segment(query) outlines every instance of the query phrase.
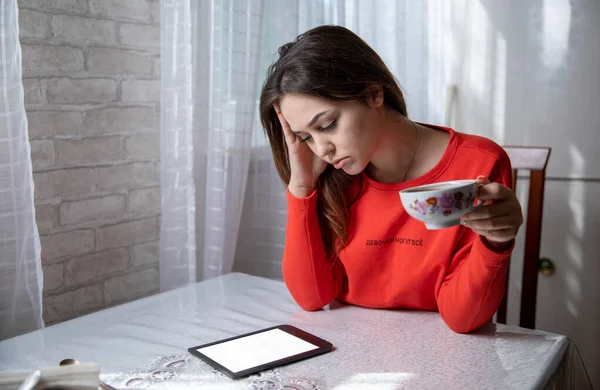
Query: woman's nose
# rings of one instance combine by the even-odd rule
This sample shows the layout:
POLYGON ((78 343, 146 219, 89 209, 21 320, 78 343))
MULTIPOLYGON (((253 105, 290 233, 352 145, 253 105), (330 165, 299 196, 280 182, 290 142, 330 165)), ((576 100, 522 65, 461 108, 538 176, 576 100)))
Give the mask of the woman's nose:
POLYGON ((335 147, 331 142, 327 141, 325 142, 321 142, 317 143, 316 147, 317 147, 316 153, 321 159, 326 160, 328 156, 330 156, 335 149, 335 147))

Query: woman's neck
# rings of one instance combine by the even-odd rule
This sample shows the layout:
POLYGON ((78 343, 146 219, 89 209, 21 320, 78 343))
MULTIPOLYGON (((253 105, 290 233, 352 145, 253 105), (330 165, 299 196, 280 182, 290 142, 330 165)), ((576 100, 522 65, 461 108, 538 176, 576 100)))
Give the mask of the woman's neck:
POLYGON ((386 108, 382 116, 382 123, 378 146, 369 164, 366 169, 366 173, 374 180, 383 183, 398 183, 406 180, 410 172, 418 153, 419 145, 421 136, 419 126, 415 124, 410 120, 393 109, 386 108))

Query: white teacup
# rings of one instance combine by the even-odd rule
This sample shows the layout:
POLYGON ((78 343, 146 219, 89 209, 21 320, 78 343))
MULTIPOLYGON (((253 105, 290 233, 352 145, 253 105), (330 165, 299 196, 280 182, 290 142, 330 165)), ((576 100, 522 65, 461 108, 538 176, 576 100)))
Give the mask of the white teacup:
POLYGON ((476 180, 458 180, 454 181, 440 182, 410 188, 400 191, 399 195, 403 206, 410 216, 425 223, 426 229, 433 230, 455 226, 460 224, 460 218, 465 214, 479 207, 481 203, 476 204, 477 196, 477 189, 480 185, 476 184, 476 180))

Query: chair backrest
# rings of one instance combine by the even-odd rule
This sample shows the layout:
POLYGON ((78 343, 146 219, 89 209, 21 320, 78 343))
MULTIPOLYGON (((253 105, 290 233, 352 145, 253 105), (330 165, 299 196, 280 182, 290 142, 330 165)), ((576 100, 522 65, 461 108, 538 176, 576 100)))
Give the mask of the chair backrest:
MULTIPOLYGON (((516 190, 518 172, 524 170, 530 171, 530 177, 527 212, 525 230, 525 245, 523 261, 522 287, 519 326, 531 329, 535 329, 535 323, 538 277, 538 268, 540 260, 540 249, 545 178, 547 165, 551 151, 551 147, 531 147, 505 146, 504 148, 510 158, 512 166, 512 179, 513 189, 516 190)), ((506 317, 509 276, 507 272, 506 291, 497 313, 497 322, 506 324, 506 317)))

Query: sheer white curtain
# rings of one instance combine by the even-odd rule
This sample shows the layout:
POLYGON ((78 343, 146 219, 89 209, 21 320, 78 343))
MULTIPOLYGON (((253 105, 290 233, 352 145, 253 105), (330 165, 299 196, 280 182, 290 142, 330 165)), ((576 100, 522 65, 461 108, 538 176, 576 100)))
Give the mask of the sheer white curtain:
POLYGON ((161 100, 161 170, 162 204, 160 279, 162 291, 204 278, 208 278, 232 271, 250 156, 252 128, 256 109, 256 89, 263 4, 261 0, 217 0, 197 2, 193 0, 162 0, 161 5, 161 59, 162 63, 161 100))
POLYGON ((21 52, 19 40, 17 0, 3 0, 0 9, 0 340, 44 327, 42 316, 42 276, 39 238, 35 217, 31 160, 21 78, 21 52))
POLYGON ((196 2, 191 0, 163 0, 161 17, 162 43, 162 167, 161 290, 235 270, 279 278, 286 214, 284 190, 276 173, 257 115, 257 101, 266 70, 276 57, 277 48, 308 29, 324 24, 344 25, 357 33, 379 53, 398 79, 405 94, 412 119, 441 124, 444 116, 443 57, 443 31, 440 27, 445 5, 443 0, 217 0, 196 2))

